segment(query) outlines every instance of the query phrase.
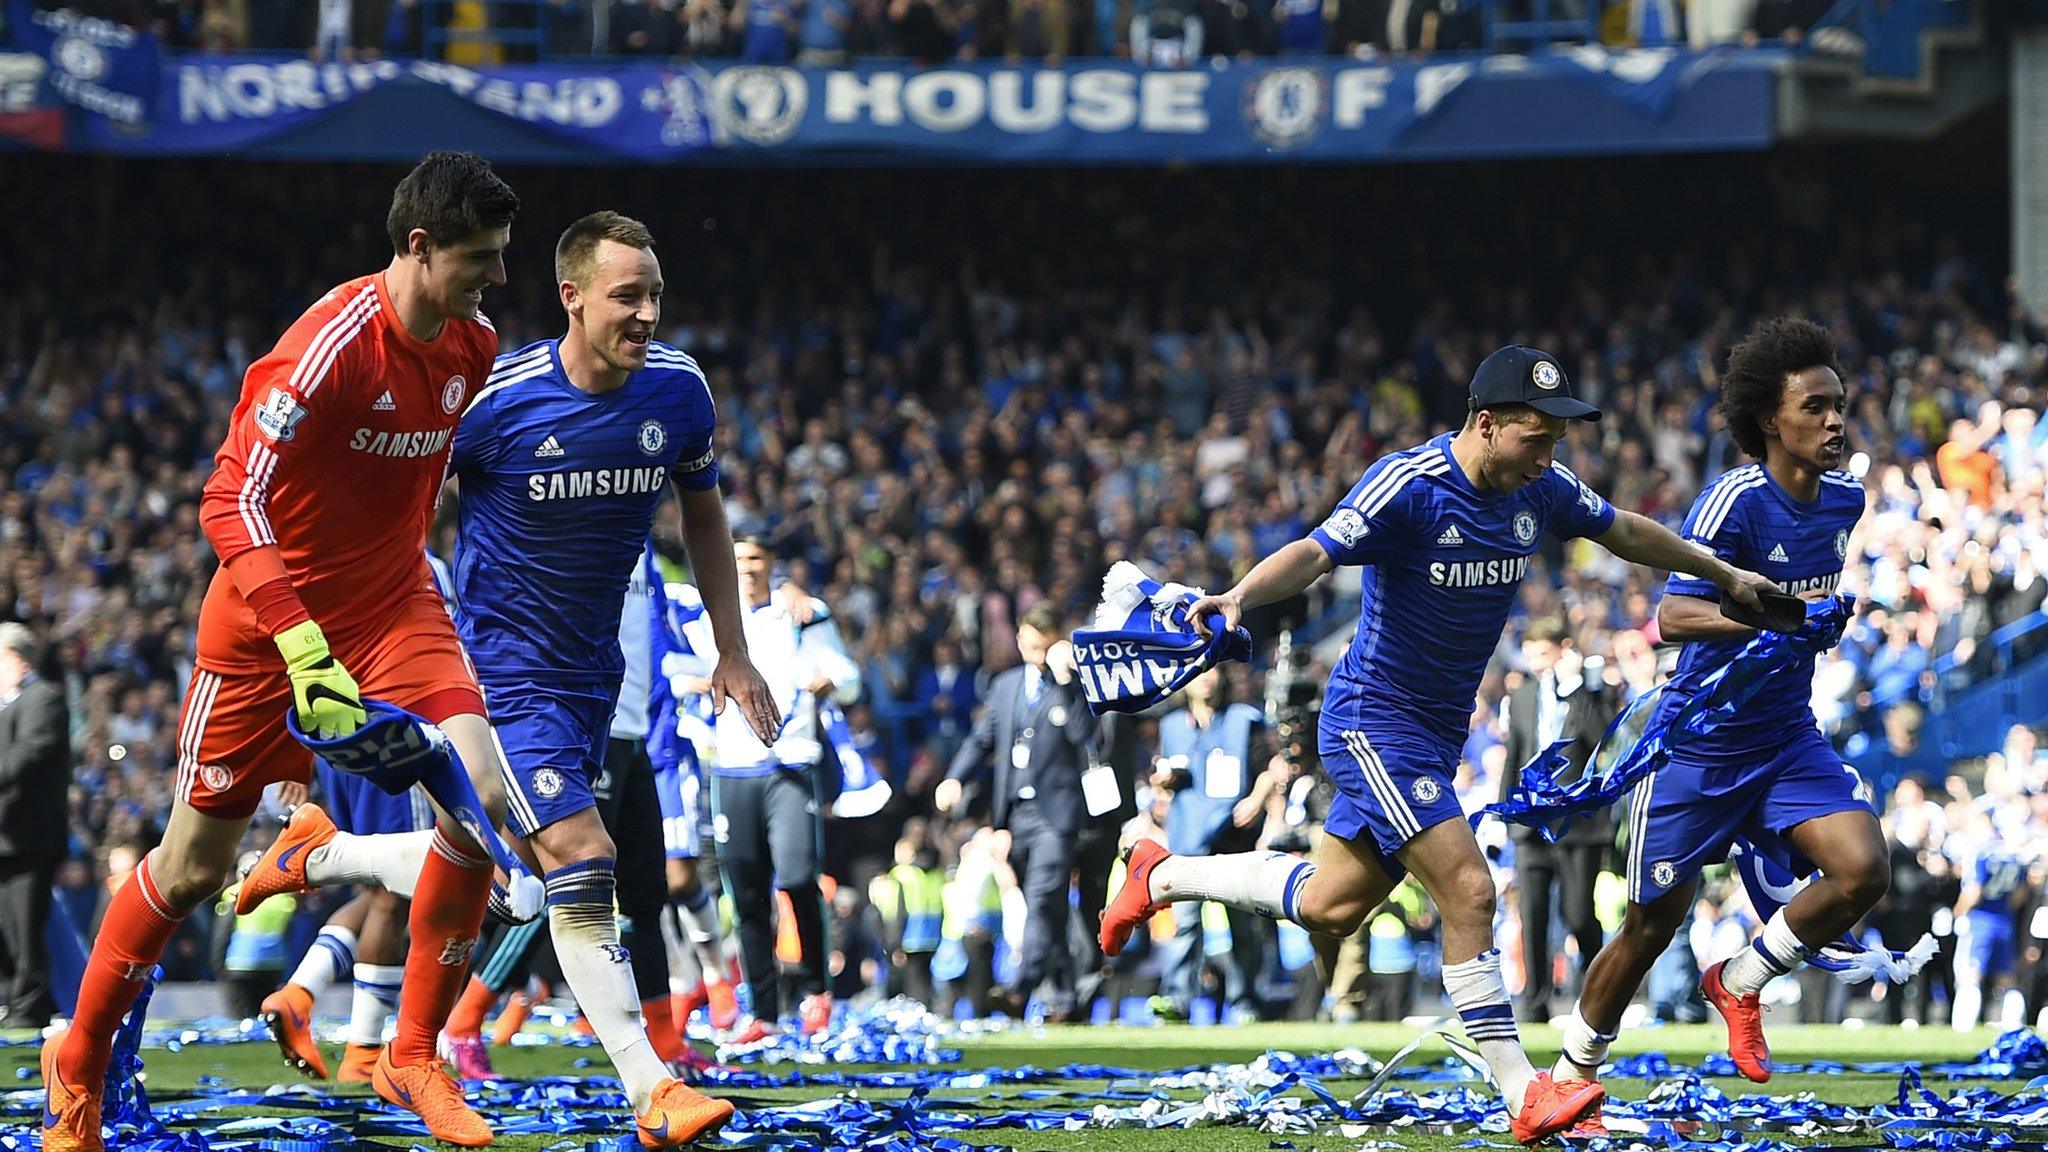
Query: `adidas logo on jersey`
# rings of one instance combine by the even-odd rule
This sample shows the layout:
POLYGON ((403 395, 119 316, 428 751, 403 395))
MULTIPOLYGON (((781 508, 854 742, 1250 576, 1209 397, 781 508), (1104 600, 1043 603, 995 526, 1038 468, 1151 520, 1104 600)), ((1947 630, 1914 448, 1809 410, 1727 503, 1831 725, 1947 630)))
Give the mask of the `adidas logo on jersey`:
POLYGON ((566 455, 565 451, 554 436, 550 435, 535 451, 536 458, 559 458, 566 455))
POLYGON ((1776 563, 1783 563, 1788 562, 1788 555, 1783 547, 1781 543, 1775 543, 1768 557, 1768 561, 1776 563))
POLYGON ((1436 540, 1436 544, 1440 546, 1461 546, 1465 539, 1454 524, 1446 527, 1436 540))
POLYGON ((376 400, 372 406, 372 410, 382 412, 395 411, 396 407, 395 401, 391 393, 386 389, 376 400))

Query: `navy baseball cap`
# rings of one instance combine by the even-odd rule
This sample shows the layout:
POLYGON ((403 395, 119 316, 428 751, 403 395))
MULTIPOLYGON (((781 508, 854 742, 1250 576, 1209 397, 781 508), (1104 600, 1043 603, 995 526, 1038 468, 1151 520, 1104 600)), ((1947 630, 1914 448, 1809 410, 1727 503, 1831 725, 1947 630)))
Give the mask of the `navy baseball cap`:
POLYGON ((1538 349, 1521 345, 1509 345, 1488 356, 1476 370, 1470 385, 1470 397, 1480 408, 1513 403, 1525 404, 1543 413, 1567 419, 1598 421, 1601 411, 1573 395, 1571 384, 1562 366, 1556 358, 1538 349))

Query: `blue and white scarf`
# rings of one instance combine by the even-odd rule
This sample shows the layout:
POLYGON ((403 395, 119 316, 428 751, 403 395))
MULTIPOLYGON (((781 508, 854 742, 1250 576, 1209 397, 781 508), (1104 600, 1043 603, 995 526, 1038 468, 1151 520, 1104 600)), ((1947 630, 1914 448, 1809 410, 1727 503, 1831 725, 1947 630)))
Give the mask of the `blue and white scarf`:
POLYGON ((835 700, 821 700, 819 718, 825 745, 841 771, 841 790, 831 805, 832 814, 843 819, 857 819, 873 815, 889 802, 893 794, 890 784, 857 734, 853 732, 843 711, 835 700))
MULTIPOLYGON (((1151 580, 1132 562, 1118 561, 1105 577, 1103 599, 1089 627, 1075 632, 1072 638, 1079 677, 1087 704, 1093 712, 1139 713, 1163 702, 1209 668, 1228 660, 1249 660, 1253 652, 1251 633, 1241 626, 1227 631, 1217 628, 1206 639, 1197 632, 1188 609, 1203 595, 1202 590, 1151 580)), ((1212 627, 1221 623, 1221 617, 1211 617, 1212 627)))
POLYGON ((387 794, 399 797, 418 784, 490 854, 498 867, 512 880, 506 897, 514 918, 531 919, 539 913, 541 887, 486 818, 484 806, 452 741, 437 725, 388 702, 367 698, 361 701, 368 720, 352 734, 330 739, 318 738, 302 730, 296 708, 287 709, 287 729, 297 740, 336 769, 365 777, 387 794))

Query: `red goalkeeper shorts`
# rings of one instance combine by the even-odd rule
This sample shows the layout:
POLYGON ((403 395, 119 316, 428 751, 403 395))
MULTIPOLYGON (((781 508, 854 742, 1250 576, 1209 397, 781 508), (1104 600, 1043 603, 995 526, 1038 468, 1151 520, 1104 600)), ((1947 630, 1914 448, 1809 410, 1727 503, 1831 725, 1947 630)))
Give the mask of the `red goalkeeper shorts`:
MULTIPOLYGON (((176 798, 206 815, 222 819, 246 819, 256 811, 265 788, 272 783, 311 781, 313 755, 288 733, 285 717, 293 701, 289 679, 281 668, 238 673, 196 669, 183 703, 177 748, 176 798)), ((459 714, 487 715, 476 678, 441 599, 430 593, 410 598, 387 629, 333 653, 355 680, 363 696, 393 703, 437 724, 459 714)))

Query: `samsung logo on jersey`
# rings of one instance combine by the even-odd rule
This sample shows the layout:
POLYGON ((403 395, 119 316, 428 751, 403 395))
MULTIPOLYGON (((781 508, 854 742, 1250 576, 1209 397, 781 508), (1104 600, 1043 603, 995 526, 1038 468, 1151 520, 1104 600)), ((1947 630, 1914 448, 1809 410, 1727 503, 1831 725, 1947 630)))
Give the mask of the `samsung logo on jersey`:
POLYGON ((1518 582, 1525 577, 1528 569, 1528 556, 1510 558, 1465 562, 1436 562, 1429 565, 1430 582, 1434 585, 1453 588, 1465 588, 1518 582))
POLYGON ((452 429, 403 432, 386 432, 358 427, 349 443, 352 449, 383 457, 411 459, 435 455, 447 447, 452 436, 452 429))
POLYGON ((643 494, 660 490, 669 470, 664 466, 639 467, 573 471, 531 475, 528 480, 529 499, 535 501, 643 494))
POLYGON ((1841 574, 1838 572, 1818 577, 1782 582, 1781 586, 1786 593, 1796 595, 1810 591, 1824 591, 1833 592, 1838 585, 1841 574))

